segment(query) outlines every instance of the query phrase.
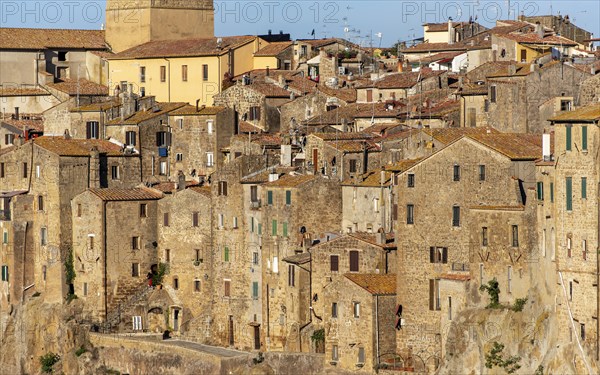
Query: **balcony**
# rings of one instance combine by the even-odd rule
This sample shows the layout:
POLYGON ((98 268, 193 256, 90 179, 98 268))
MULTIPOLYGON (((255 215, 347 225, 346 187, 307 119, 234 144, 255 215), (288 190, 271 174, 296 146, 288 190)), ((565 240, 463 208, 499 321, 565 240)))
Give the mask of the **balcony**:
POLYGON ((257 210, 261 208, 262 204, 261 200, 259 199, 260 200, 252 201, 250 203, 250 208, 253 210, 257 210))

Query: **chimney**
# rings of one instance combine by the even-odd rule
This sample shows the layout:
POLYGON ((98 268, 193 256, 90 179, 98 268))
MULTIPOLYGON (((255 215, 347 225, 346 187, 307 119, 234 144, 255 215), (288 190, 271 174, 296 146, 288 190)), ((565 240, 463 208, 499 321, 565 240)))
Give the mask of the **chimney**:
POLYGON ((282 166, 287 167, 291 166, 292 164, 292 146, 290 145, 281 145, 281 158, 280 162, 282 166))
POLYGON ((550 161, 552 160, 551 153, 550 144, 551 146, 551 135, 549 134, 543 134, 542 142, 543 156, 543 160, 546 161, 550 161))
POLYGON ((197 99, 196 102, 196 112, 199 112, 200 111, 199 104, 199 103, 201 99, 197 99))
POLYGON ((281 87, 284 87, 286 82, 285 81, 284 77, 282 76, 284 75, 279 75, 278 78, 278 82, 281 87))
POLYGON ((397 73, 398 71, 400 73, 404 71, 404 62, 399 60, 397 64, 397 73))
POLYGON ((70 134, 68 129, 65 129, 64 134, 63 136, 65 140, 70 140, 71 138, 70 134))
POLYGON ((133 84, 128 84, 128 97, 131 98, 133 94, 133 84))
POLYGON ((511 76, 516 74, 516 65, 513 63, 511 63, 508 67, 508 74, 511 75, 511 76))
POLYGON ((541 25, 539 21, 537 22, 536 23, 535 30, 541 40, 542 39, 544 38, 544 29, 542 25, 541 25))
POLYGON ((538 64, 534 62, 534 64, 533 62, 530 66, 530 72, 533 72, 537 71, 538 65, 538 64))
POLYGON ((181 171, 179 171, 178 174, 178 181, 177 190, 180 191, 184 190, 186 187, 186 179, 185 174, 181 171))
POLYGON ((100 154, 98 148, 94 146, 91 148, 90 153, 89 177, 89 188, 100 188, 100 154))
POLYGON ((376 234, 376 238, 377 244, 382 245, 384 245, 386 242, 386 237, 385 233, 381 232, 377 232, 376 234))
POLYGON ((266 68, 266 75, 267 77, 270 76, 270 69, 268 65, 266 68))
POLYGON ((279 178, 279 174, 274 170, 269 174, 268 181, 270 182, 277 181, 279 178))
POLYGON ((449 17, 448 22, 448 44, 453 44, 455 40, 455 36, 452 19, 453 18, 449 17))
POLYGON ((20 118, 20 110, 19 112, 20 108, 19 107, 15 107, 14 109, 15 113, 15 120, 19 120, 20 118))

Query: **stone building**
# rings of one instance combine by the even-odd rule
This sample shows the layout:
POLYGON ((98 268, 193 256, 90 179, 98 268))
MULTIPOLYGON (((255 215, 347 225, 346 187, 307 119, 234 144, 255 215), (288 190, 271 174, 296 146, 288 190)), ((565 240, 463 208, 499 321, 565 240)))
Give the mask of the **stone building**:
POLYGON ((558 286, 554 294, 556 301, 559 326, 558 334, 561 341, 574 346, 575 355, 580 361, 598 360, 599 337, 597 323, 599 294, 597 285, 598 263, 596 248, 598 243, 598 200, 597 196, 598 176, 597 163, 594 156, 598 144, 599 136, 597 126, 600 120, 600 104, 594 104, 561 114, 550 119, 551 125, 554 131, 554 151, 549 150, 543 161, 539 162, 537 166, 538 230, 541 264, 547 267, 552 281, 558 286), (583 348, 583 353, 578 349, 579 345, 583 348))
POLYGON ((488 95, 489 89, 487 85, 482 83, 480 84, 466 84, 460 88, 458 93, 460 105, 460 127, 466 127, 489 126, 489 106, 488 95))
POLYGON ((341 189, 337 181, 323 177, 311 175, 300 175, 293 172, 287 175, 274 177, 270 181, 262 184, 261 209, 262 225, 259 230, 262 231, 262 284, 263 322, 266 344, 266 349, 274 351, 308 351, 310 333, 305 329, 312 318, 309 310, 310 297, 310 285, 304 261, 289 257, 300 253, 304 253, 313 240, 326 237, 327 233, 339 231, 342 210, 341 189), (281 261, 285 258, 289 259, 286 265, 281 261))
MULTIPOLYGON (((151 271, 151 266, 158 264, 157 237, 158 201, 164 196, 161 192, 148 188, 108 188, 102 189, 92 188, 76 196, 71 202, 72 214, 72 236, 75 276, 74 293, 85 302, 84 316, 90 321, 100 325, 109 324, 131 327, 132 321, 124 313, 134 296, 148 288, 147 274, 151 271)), ((148 322, 145 311, 142 315, 142 326, 147 328, 148 322)))
POLYGON ((107 24, 106 37, 107 43, 115 53, 147 42, 199 38, 212 38, 214 34, 214 9, 212 1, 202 0, 163 0, 159 1, 141 0, 132 1, 120 0, 108 0, 106 8, 106 20, 107 24))
POLYGON ((377 274, 351 273, 338 278, 334 281, 323 291, 322 297, 327 307, 323 316, 323 324, 325 328, 325 363, 328 368, 350 371, 363 371, 372 372, 378 370, 379 364, 394 357, 396 346, 395 324, 397 319, 396 312, 396 274, 377 274))
POLYGON ((488 76, 487 80, 489 88, 488 98, 489 102, 487 114, 489 125, 501 131, 523 133, 542 133, 547 127, 547 120, 559 112, 567 110, 579 104, 579 89, 581 84, 592 75, 588 72, 583 71, 567 63, 553 61, 541 66, 537 64, 523 64, 509 65, 488 76), (551 100, 549 107, 544 104, 551 100))
POLYGON ((583 106, 589 105, 595 103, 600 102, 600 73, 588 78, 582 82, 580 90, 580 105, 583 106))
POLYGON ((200 106, 196 107, 189 105, 169 113, 169 121, 172 137, 172 142, 170 146, 169 161, 171 171, 170 176, 173 180, 178 170, 194 178, 202 176, 206 177, 223 165, 224 161, 221 155, 221 149, 230 146, 231 135, 238 134, 236 113, 231 109, 223 107, 206 107, 200 106))
POLYGON ((22 215, 29 215, 27 221, 31 220, 32 246, 36 262, 32 263, 35 283, 35 291, 42 293, 48 302, 60 302, 67 291, 64 281, 63 262, 68 251, 72 246, 71 200, 77 195, 89 188, 112 187, 131 187, 141 182, 139 154, 125 155, 117 145, 106 141, 66 139, 62 137, 39 137, 0 155, 0 181, 3 192, 25 191, 30 198, 29 203, 22 203, 29 208, 23 211, 22 215), (118 177, 114 178, 113 171, 118 171, 118 177))
POLYGON ((213 260, 212 245, 212 235, 213 223, 212 219, 211 190, 208 186, 186 188, 180 181, 175 192, 158 201, 157 223, 158 227, 158 259, 169 266, 169 273, 165 281, 175 299, 181 301, 180 305, 171 306, 170 316, 178 318, 178 326, 171 326, 187 338, 200 342, 209 342, 213 300, 211 290, 215 287, 212 269, 213 260))
POLYGON ((569 15, 561 16, 563 15, 544 15, 528 16, 520 15, 519 20, 535 24, 539 22, 542 26, 551 30, 556 34, 563 36, 582 45, 587 45, 586 40, 592 39, 592 33, 589 32, 577 26, 571 22, 569 15))
POLYGON ((281 42, 274 42, 262 47, 256 52, 254 54, 254 62, 253 69, 272 69, 291 70, 293 54, 292 42, 288 41, 281 42))
POLYGON ((31 139, 40 136, 44 134, 44 121, 43 116, 32 114, 21 114, 17 112, 9 118, 0 120, 0 149, 5 149, 12 146, 17 143, 31 139))
POLYGON ((239 82, 235 85, 230 87, 214 97, 214 101, 215 105, 230 108, 238 112, 240 122, 241 121, 249 123, 263 131, 273 133, 278 131, 280 126, 280 115, 278 107, 290 101, 293 94, 289 91, 274 84, 258 82, 259 83, 244 84, 244 82, 239 82))
POLYGON ((536 242, 534 201, 530 190, 535 184, 534 161, 542 155, 537 138, 511 134, 483 134, 465 135, 398 175, 396 193, 399 210, 396 231, 398 251, 398 302, 403 308, 401 327, 398 334, 398 352, 406 361, 433 369, 438 366, 443 355, 442 324, 460 311, 462 305, 482 307, 488 301, 485 295, 479 296, 478 287, 494 277, 500 282, 500 303, 513 303, 516 298, 525 298, 528 288, 526 263, 536 242))
POLYGON ((364 103, 380 102, 390 100, 394 101, 407 98, 421 92, 447 88, 448 83, 447 72, 443 71, 435 71, 423 68, 420 72, 406 72, 391 74, 367 84, 360 86, 357 90, 357 102, 364 103))

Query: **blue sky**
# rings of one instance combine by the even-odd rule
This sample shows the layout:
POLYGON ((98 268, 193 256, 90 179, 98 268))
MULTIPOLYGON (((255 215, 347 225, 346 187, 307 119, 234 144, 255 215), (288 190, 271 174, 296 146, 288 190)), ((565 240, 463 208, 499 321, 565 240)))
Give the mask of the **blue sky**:
MULTIPOLYGON (((281 30, 292 34, 292 38, 310 38, 314 28, 316 37, 327 37, 334 36, 345 37, 361 45, 388 46, 399 40, 406 40, 422 36, 422 22, 445 22, 449 18, 465 21, 471 16, 486 26, 492 26, 496 19, 508 19, 509 0, 492 1, 480 0, 450 1, 321 1, 311 0, 289 1, 238 1, 216 0, 215 26, 217 35, 264 34, 271 28, 275 34, 281 30)), ((104 0, 85 0, 81 1, 65 0, 0 0, 0 26, 5 27, 34 27, 99 29, 104 22, 104 0)), ((569 14, 572 22, 600 37, 600 0, 559 1, 541 1, 537 0, 523 1, 511 0, 510 5, 510 19, 521 13, 528 15, 569 14)))

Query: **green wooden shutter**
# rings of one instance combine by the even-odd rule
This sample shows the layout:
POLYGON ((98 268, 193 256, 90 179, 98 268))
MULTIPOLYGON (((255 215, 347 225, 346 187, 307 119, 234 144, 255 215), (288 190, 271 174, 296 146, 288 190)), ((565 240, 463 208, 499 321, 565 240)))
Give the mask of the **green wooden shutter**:
POLYGON ((1 269, 2 281, 8 281, 9 276, 8 271, 8 267, 7 265, 3 265, 1 269))
POLYGON ((567 151, 571 151, 572 147, 572 126, 570 125, 566 125, 566 149, 567 151))
POLYGON ((230 258, 229 248, 226 246, 225 245, 224 252, 224 260, 225 262, 229 262, 230 258))
POLYGON ((275 236, 277 235, 277 220, 273 220, 272 223, 272 235, 275 236))
POLYGON ((267 194, 267 201, 268 205, 272 205, 273 203, 273 193, 272 191, 268 191, 267 194))
POLYGON ((260 223, 258 223, 258 229, 257 227, 258 233, 258 235, 262 235, 262 224, 260 223))
POLYGON ((252 287, 252 294, 253 298, 258 298, 259 290, 259 286, 258 282, 253 282, 252 287))
POLYGON ((538 200, 543 201, 544 199, 543 186, 543 182, 537 182, 537 198, 538 200))
POLYGON ((550 200, 553 204, 554 200, 554 184, 552 181, 550 184, 550 200))
POLYGON ((291 193, 293 192, 289 191, 286 191, 286 205, 291 205, 292 194, 291 193))
POLYGON ((284 222, 283 225, 283 235, 284 237, 288 237, 288 226, 287 222, 284 222))
POLYGON ((567 211, 571 211, 573 210, 572 197, 572 178, 567 176, 566 181, 566 207, 567 211))
POLYGON ((587 126, 582 126, 582 150, 587 150, 587 126))
POLYGON ((586 199, 587 197, 587 179, 586 177, 582 177, 581 180, 581 197, 582 199, 586 199))

